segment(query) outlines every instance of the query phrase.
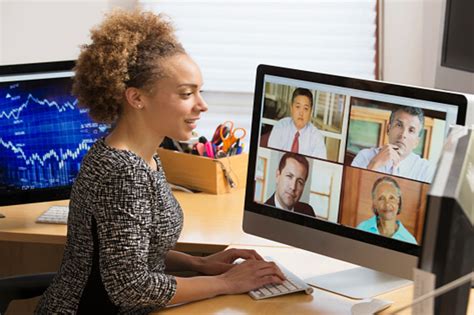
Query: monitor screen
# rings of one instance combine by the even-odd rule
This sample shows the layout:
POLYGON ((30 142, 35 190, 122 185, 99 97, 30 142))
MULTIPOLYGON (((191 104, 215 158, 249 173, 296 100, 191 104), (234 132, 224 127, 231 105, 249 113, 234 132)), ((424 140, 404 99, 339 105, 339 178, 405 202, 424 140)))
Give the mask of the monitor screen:
POLYGON ((474 1, 470 0, 447 0, 446 5, 444 25, 444 31, 442 51, 442 60, 441 64, 444 66, 461 70, 472 73, 474 73, 474 21, 473 17, 474 7, 474 1))
MULTIPOLYGON (((379 253, 400 253, 417 258, 423 233, 426 198, 450 124, 464 124, 467 101, 465 97, 458 94, 318 73, 261 65, 257 72, 245 206, 244 231, 373 268, 387 269, 370 263, 370 250, 379 253), (368 257, 355 257, 350 248, 358 248, 359 255, 368 257), (251 223, 257 214, 259 225, 251 223), (311 234, 316 230, 323 234, 311 234), (337 240, 342 243, 330 243, 337 240)), ((414 260, 406 264, 415 267, 414 260)))
POLYGON ((87 110, 78 108, 77 100, 71 93, 74 61, 0 66, 0 205, 56 200, 69 198, 70 188, 79 170, 82 158, 96 139, 103 136, 110 126, 91 122, 87 110))
MULTIPOLYGON (((427 30, 431 42, 432 33, 437 29, 437 21, 441 22, 436 49, 427 48, 430 54, 435 54, 437 61, 435 80, 435 87, 437 88, 474 94, 474 20, 471 15, 474 11, 474 1, 470 0, 442 0, 432 4, 434 13, 439 5, 440 12, 439 19, 431 21, 427 30)), ((467 116, 467 125, 474 123, 473 114, 467 116)), ((471 107, 471 114, 474 109, 471 107)))

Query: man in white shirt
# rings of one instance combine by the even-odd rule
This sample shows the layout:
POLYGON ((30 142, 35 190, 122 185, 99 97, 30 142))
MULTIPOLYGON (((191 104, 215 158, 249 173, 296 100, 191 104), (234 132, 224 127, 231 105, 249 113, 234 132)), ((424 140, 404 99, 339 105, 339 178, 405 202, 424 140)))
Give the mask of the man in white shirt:
POLYGON ((352 162, 352 166, 364 168, 398 176, 405 177, 416 180, 431 183, 435 169, 434 163, 420 157, 412 152, 418 145, 424 124, 424 113, 420 108, 404 106, 392 112, 387 132, 389 137, 389 143, 381 147, 365 149, 361 150, 356 156, 352 162))
POLYGON ((286 117, 279 120, 273 128, 268 141, 268 147, 319 158, 326 159, 327 155, 324 139, 324 137, 321 133, 310 121, 313 104, 313 96, 310 90, 302 88, 297 88, 293 93, 291 107, 291 117, 286 117))

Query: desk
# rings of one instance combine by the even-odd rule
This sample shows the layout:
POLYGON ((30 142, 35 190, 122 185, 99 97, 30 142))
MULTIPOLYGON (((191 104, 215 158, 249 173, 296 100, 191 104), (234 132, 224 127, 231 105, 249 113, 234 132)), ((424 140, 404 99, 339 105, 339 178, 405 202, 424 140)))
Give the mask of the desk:
MULTIPOLYGON (((0 260, 0 276, 29 272, 57 271, 66 239, 67 225, 47 224, 35 223, 35 219, 51 205, 68 205, 68 200, 62 201, 0 207, 0 212, 5 214, 6 218, 0 219, 0 251, 3 257, 9 258, 0 260), (30 263, 35 260, 35 264, 30 263)), ((237 189, 230 193, 218 195, 203 193, 195 193, 173 192, 184 210, 184 224, 182 233, 178 241, 177 250, 200 253, 212 253, 223 249, 231 244, 273 245, 278 244, 261 238, 245 234, 242 230, 243 208, 245 189, 237 189)))
MULTIPOLYGON (((345 263, 339 262, 337 268, 333 263, 320 265, 316 262, 309 263, 316 255, 246 234, 241 229, 243 211, 244 189, 238 189, 229 194, 214 195, 202 193, 193 194, 174 192, 183 209, 185 218, 183 232, 178 242, 177 249, 193 252, 212 252, 226 247, 230 244, 240 244, 234 246, 248 248, 252 245, 264 255, 272 256, 303 279, 313 273, 313 269, 307 269, 307 265, 314 265, 321 272, 343 268, 345 263)), ((57 270, 62 254, 67 232, 65 225, 40 224, 34 223, 36 218, 52 204, 66 205, 67 201, 48 203, 41 203, 17 206, 1 207, 0 212, 7 216, 0 220, 0 276, 19 273, 51 271, 57 270)), ((262 314, 268 313, 283 314, 348 314, 353 301, 321 290, 317 290, 310 296, 299 294, 256 302, 246 295, 224 296, 167 309, 161 312, 168 314, 262 314)), ((410 299, 413 289, 409 287, 381 296, 399 303, 410 299)), ((473 298, 474 294, 471 294, 471 308, 472 312, 473 298)))
MULTIPOLYGON (((178 242, 180 246, 187 247, 198 245, 202 248, 208 246, 227 246, 231 243, 261 245, 278 244, 267 240, 246 234, 242 230, 242 221, 245 189, 235 189, 231 193, 216 195, 204 193, 186 193, 175 190, 174 194, 183 209, 184 215, 184 223, 183 230, 178 242)), ((53 205, 68 205, 68 200, 1 207, 0 212, 5 214, 6 218, 0 219, 0 241, 22 242, 65 245, 67 229, 66 225, 48 224, 41 224, 35 223, 36 218, 49 207, 53 205)))
MULTIPOLYGON (((58 270, 62 257, 66 240, 67 229, 66 225, 46 224, 35 223, 36 218, 49 207, 53 205, 68 205, 68 200, 1 207, 0 212, 5 214, 6 218, 0 219, 0 277, 10 275, 54 271, 58 270)), ((175 249, 195 254, 212 253, 221 250, 234 243, 244 244, 271 245, 276 243, 246 234, 242 230, 242 221, 245 189, 237 189, 227 194, 215 195, 203 193, 195 193, 173 192, 184 211, 184 227, 175 249)), ((17 303, 14 307, 15 313, 31 313, 34 307, 34 303, 29 303, 26 307, 17 303)))
MULTIPOLYGON (((299 293, 270 299, 255 301, 246 294, 222 296, 175 307, 168 308, 151 314, 179 315, 198 314, 222 315, 269 314, 273 315, 280 314, 296 314, 300 315, 309 314, 315 315, 320 314, 351 314, 350 308, 357 301, 319 289, 315 289, 312 295, 308 295, 299 293)), ((234 245, 230 247, 245 248, 252 248, 265 256, 271 256, 302 279, 316 275, 339 271, 347 268, 350 264, 320 255, 294 248, 286 247, 269 247, 257 246, 253 247, 234 245)), ((403 306, 412 299, 413 291, 413 286, 412 285, 378 296, 378 298, 393 301, 394 305, 379 314, 388 314, 396 308, 403 306)), ((471 290, 468 314, 474 314, 474 290, 471 290)), ((411 314, 411 310, 406 310, 399 314, 411 314)))

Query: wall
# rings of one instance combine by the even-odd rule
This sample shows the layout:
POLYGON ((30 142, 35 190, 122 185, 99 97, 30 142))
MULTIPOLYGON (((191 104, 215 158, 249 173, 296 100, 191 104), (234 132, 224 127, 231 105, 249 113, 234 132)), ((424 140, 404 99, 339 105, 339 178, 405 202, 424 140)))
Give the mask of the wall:
POLYGON ((438 62, 439 48, 440 50, 442 11, 442 0, 383 0, 385 22, 383 26, 384 30, 384 38, 383 79, 391 82, 422 86, 433 88, 435 83, 436 67, 438 62))
MULTIPOLYGON (((0 0, 0 33, 1 37, 0 48, 0 64, 5 64, 72 59, 76 57, 79 51, 79 45, 88 41, 89 29, 102 19, 103 13, 116 6, 131 8, 135 5, 136 0, 52 0, 48 1, 34 0, 0 0)), ((384 39, 383 78, 388 81, 418 85, 434 86, 435 65, 437 61, 441 4, 441 0, 381 0, 384 8, 384 39)))
POLYGON ((0 49, 0 64, 8 64, 75 59, 79 52, 79 45, 88 42, 90 28, 102 19, 103 13, 117 6, 128 8, 133 6, 136 1, 126 0, 52 0, 48 1, 32 0, 0 0, 0 36, 1 40, 0 49))
POLYGON ((422 9, 422 1, 416 0, 383 0, 383 7, 384 20, 383 29, 383 79, 391 82, 417 85, 421 83, 422 63, 421 64, 422 48, 421 44, 422 32, 422 18, 423 14, 422 9))
MULTIPOLYGON (((0 64, 8 64, 73 59, 77 57, 80 45, 89 41, 89 29, 103 18, 103 13, 116 6, 131 8, 135 6, 137 0, 60 0, 43 1, 39 0, 0 0, 0 64)), ((385 17, 383 45, 383 79, 392 82, 433 87, 437 58, 439 34, 440 10, 440 0, 381 0, 385 17)), ((236 119, 239 125, 250 130, 251 109, 253 96, 249 94, 205 93, 210 108, 207 115, 203 115, 198 132, 207 137, 224 116, 236 119)))

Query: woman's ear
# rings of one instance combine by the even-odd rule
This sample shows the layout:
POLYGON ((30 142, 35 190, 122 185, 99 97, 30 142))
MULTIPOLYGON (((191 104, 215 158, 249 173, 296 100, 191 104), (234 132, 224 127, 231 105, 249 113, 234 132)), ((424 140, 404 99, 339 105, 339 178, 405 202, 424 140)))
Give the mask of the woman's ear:
POLYGON ((125 97, 127 104, 131 106, 132 108, 140 110, 144 107, 144 97, 143 93, 140 89, 133 87, 128 87, 125 91, 125 97))

